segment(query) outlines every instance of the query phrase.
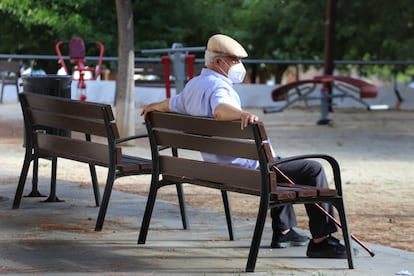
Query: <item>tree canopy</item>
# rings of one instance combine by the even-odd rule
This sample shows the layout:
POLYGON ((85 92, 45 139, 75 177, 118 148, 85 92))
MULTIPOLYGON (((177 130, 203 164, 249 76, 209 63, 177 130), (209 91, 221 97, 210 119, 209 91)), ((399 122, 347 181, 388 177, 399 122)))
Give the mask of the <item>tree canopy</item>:
MULTIPOLYGON (((326 1, 289 0, 198 0, 194 1, 178 0, 134 0, 133 5, 136 49, 167 48, 177 41, 187 46, 204 46, 209 36, 215 33, 223 33, 231 35, 245 45, 249 53, 249 58, 260 59, 269 59, 322 60, 323 54, 324 32, 326 1)), ((46 0, 42 1, 20 0, 1 0, 0 5, 0 40, 0 53, 17 54, 55 54, 54 45, 59 40, 68 40, 74 36, 80 36, 85 40, 99 40, 105 44, 105 56, 117 56, 117 25, 114 0, 46 0)), ((366 1, 362 0, 336 0, 336 39, 334 56, 335 60, 414 60, 414 6, 410 0, 391 1, 387 0, 366 1)))

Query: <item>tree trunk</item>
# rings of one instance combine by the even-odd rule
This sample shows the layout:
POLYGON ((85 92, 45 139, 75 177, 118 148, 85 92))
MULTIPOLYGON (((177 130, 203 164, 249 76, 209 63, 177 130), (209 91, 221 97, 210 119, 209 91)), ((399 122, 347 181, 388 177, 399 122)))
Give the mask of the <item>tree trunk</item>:
POLYGON ((134 71, 134 30, 133 7, 131 0, 116 0, 116 6, 118 25, 118 64, 116 80, 116 119, 120 134, 121 137, 129 136, 135 134, 135 97, 133 73, 134 71))
MULTIPOLYGON (((324 54, 324 75, 332 75, 334 70, 334 53, 335 41, 336 7, 336 0, 326 0, 326 17, 325 21, 324 54)), ((326 99, 328 106, 329 113, 333 111, 332 104, 332 97, 326 99)), ((329 95, 332 95, 332 90, 333 88, 331 83, 328 83, 324 85, 327 90, 329 95)))

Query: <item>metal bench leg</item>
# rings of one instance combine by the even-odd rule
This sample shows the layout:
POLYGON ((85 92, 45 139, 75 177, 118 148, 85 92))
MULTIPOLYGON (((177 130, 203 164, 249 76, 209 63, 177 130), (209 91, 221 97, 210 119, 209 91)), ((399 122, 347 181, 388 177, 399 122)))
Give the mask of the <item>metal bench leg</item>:
POLYGON ((262 196, 262 198, 260 202, 260 204, 257 218, 253 236, 251 244, 247 263, 246 268, 246 272, 254 272, 261 240, 266 219, 268 207, 269 200, 267 199, 262 199, 268 195, 262 195, 262 196))
POLYGON ((19 181, 16 192, 12 208, 15 209, 19 208, 19 207, 23 193, 24 187, 26 180, 29 168, 30 167, 31 157, 30 157, 26 155, 21 172, 19 179, 19 181))
POLYGON ((182 221, 183 227, 184 229, 188 229, 188 221, 186 211, 185 199, 183 190, 181 182, 180 184, 176 184, 176 188, 179 202, 180 210, 182 221))
POLYGON ((96 222, 95 231, 101 231, 103 227, 103 224, 105 219, 106 213, 110 198, 112 190, 113 185, 115 180, 115 169, 113 168, 109 168, 108 171, 107 179, 103 196, 100 208, 99 209, 98 217, 96 222))
POLYGON ((89 164, 90 174, 91 174, 91 178, 94 194, 95 199, 96 207, 99 207, 100 205, 100 194, 99 185, 97 177, 96 170, 95 166, 91 164, 89 164))
POLYGON ((229 235, 229 239, 232 240, 234 240, 233 226, 232 220, 230 203, 228 197, 227 191, 223 191, 223 189, 221 192, 223 201, 226 218, 229 235))
POLYGON ((341 227, 345 245, 347 252, 347 256, 349 270, 354 268, 353 261, 353 256, 351 244, 351 240, 346 218, 344 206, 342 201, 338 201, 334 204, 338 212, 339 218, 340 216, 341 227))
POLYGON ((33 164, 32 183, 32 188, 31 192, 25 197, 45 197, 45 195, 41 194, 38 190, 38 165, 39 161, 38 158, 34 158, 33 160, 33 164))
POLYGON ((146 206, 142 222, 138 239, 138 244, 145 244, 149 228, 151 218, 156 198, 158 189, 157 185, 153 184, 151 184, 150 190, 149 192, 146 206))
POLYGON ((51 187, 49 197, 43 202, 64 202, 64 200, 60 200, 56 195, 56 185, 57 161, 57 157, 52 157, 51 179, 51 187))
MULTIPOLYGON (((96 169, 94 165, 93 164, 89 164, 89 166, 91 177, 92 184, 94 192, 95 202, 97 207, 101 206, 100 205, 100 195, 99 186, 97 178, 96 169)), ((91 135, 89 134, 85 134, 85 138, 87 141, 91 141, 91 135)))

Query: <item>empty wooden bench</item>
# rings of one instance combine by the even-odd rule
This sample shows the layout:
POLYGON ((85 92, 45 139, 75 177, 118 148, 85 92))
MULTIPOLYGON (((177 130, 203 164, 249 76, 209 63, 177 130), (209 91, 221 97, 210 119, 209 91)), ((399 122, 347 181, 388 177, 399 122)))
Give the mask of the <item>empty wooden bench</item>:
POLYGON ((172 113, 150 112, 146 119, 146 124, 150 141, 152 154, 152 180, 145 211, 138 239, 138 244, 145 244, 158 189, 166 185, 174 185, 186 183, 227 191, 258 196, 260 202, 256 224, 253 234, 246 268, 247 272, 254 272, 257 257, 268 209, 287 204, 325 202, 331 202, 338 211, 342 227, 347 252, 349 268, 353 268, 350 240, 343 203, 339 165, 331 156, 318 154, 297 156, 275 162, 273 158, 264 125, 261 121, 250 125, 246 129, 241 130, 239 121, 218 121, 210 118, 189 116, 172 113), (293 187, 282 183, 276 184, 276 174, 271 168, 281 162, 306 158, 324 159, 331 165, 334 177, 335 188, 320 190, 314 187, 297 185, 293 187), (257 170, 231 165, 205 162, 196 154, 189 154, 185 156, 172 156, 160 151, 161 147, 171 147, 183 150, 223 155, 258 160, 261 168, 257 170))
MULTIPOLYGON (((19 98, 23 112, 25 127, 25 156, 12 208, 19 208, 29 168, 32 161, 36 161, 40 158, 52 159, 52 169, 51 194, 49 198, 56 197, 56 178, 57 158, 63 158, 89 164, 96 205, 100 207, 95 229, 98 231, 102 229, 114 182, 117 178, 134 175, 151 174, 152 170, 151 160, 144 158, 122 154, 121 143, 132 139, 147 137, 146 134, 120 138, 111 106, 107 104, 101 104, 30 93, 20 93, 19 98), (108 168, 105 187, 102 202, 100 202, 100 195, 95 166, 102 166, 108 168)), ((183 223, 183 227, 187 228, 185 209, 181 184, 177 184, 177 189, 183 223)), ((38 162, 32 162, 37 166, 38 162)))

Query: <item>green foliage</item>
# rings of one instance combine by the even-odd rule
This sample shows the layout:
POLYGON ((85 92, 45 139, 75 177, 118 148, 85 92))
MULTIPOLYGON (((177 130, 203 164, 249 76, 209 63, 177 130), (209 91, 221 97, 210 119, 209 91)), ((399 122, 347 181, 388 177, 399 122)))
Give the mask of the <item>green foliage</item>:
MULTIPOLYGON (((2 0, 0 3, 0 16, 3 20, 0 21, 0 38, 2 42, 0 45, 0 53, 9 54, 38 54, 55 55, 55 44, 60 40, 67 41, 76 36, 80 36, 87 42, 99 40, 105 45, 105 53, 111 53, 116 56, 117 45, 116 32, 116 14, 114 11, 115 6, 113 0, 67 0, 63 1, 59 0, 34 1, 30 0, 2 0)), ((49 72, 56 72, 58 65, 56 61, 39 61, 37 66, 42 68, 49 72)), ((68 54, 64 49, 62 49, 64 55, 68 54)), ((91 47, 91 50, 96 50, 91 47)))
MULTIPOLYGON (((199 0, 192 1, 181 0, 134 0, 135 49, 169 48, 173 43, 178 42, 186 46, 204 46, 209 36, 216 33, 223 33, 233 36, 247 48, 250 59, 323 60, 326 10, 326 1, 292 0, 199 0)), ((105 56, 117 56, 117 23, 114 0, 46 0, 42 1, 22 0, 1 0, 0 5, 0 40, 0 53, 33 54, 55 54, 54 45, 59 40, 68 40, 74 36, 80 36, 86 41, 100 40, 105 46, 105 56)), ((414 60, 414 6, 411 0, 390 1, 386 0, 367 1, 363 0, 336 0, 336 37, 334 55, 335 60, 414 60)), ((269 66, 263 70, 273 71, 283 71, 282 67, 269 66)), ((401 72, 407 69, 403 65, 391 69, 401 72)), ((340 70, 349 70, 347 66, 341 66, 340 70)), ((198 57, 202 57, 202 53, 196 53, 198 57)))
POLYGON ((212 34, 219 33, 227 33, 231 35, 229 26, 233 25, 233 22, 229 16, 233 9, 238 9, 240 6, 239 1, 224 1, 210 0, 188 1, 179 0, 175 1, 165 0, 159 0, 155 1, 147 0, 142 1, 136 1, 134 7, 135 35, 136 39, 135 45, 137 49, 170 48, 174 42, 181 43, 185 46, 205 46, 207 40, 212 34))
POLYGON ((116 21, 116 16, 113 11, 114 5, 113 1, 85 0, 67 0, 63 1, 59 0, 38 1, 24 0, 2 0, 0 4, 0 13, 3 19, 0 24, 1 29, 8 31, 1 34, 3 43, 0 47, 1 53, 54 54, 54 44, 60 40, 68 40, 74 36, 79 36, 83 37, 85 41, 90 40, 100 40, 103 38, 110 40, 105 34, 108 30, 116 31, 116 23, 115 28, 107 27, 113 24, 111 21, 116 21), (106 2, 106 9, 101 9, 102 2, 106 2), (106 19, 103 25, 101 19, 106 19))

